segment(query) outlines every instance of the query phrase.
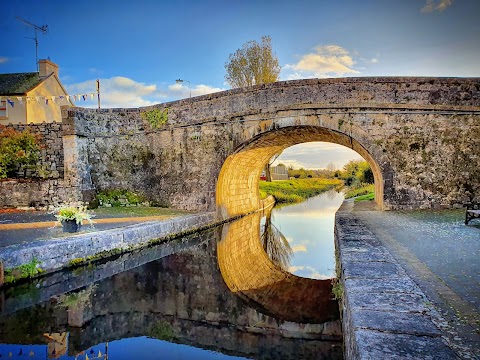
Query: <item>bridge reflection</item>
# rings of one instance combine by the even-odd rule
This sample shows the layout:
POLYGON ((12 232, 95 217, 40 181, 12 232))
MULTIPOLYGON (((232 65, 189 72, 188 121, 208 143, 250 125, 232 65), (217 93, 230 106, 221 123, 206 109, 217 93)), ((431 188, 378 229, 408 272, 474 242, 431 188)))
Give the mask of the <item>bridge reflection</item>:
POLYGON ((285 260, 288 255, 288 249, 277 249, 277 255, 281 256, 275 260, 271 259, 265 250, 265 239, 262 240, 260 228, 261 213, 257 212, 225 225, 223 229, 222 239, 217 246, 218 262, 223 279, 231 291, 260 308, 265 313, 283 320, 305 323, 321 323, 334 320, 339 318, 338 305, 332 298, 332 287, 331 280, 317 280, 298 277, 288 272, 285 260))

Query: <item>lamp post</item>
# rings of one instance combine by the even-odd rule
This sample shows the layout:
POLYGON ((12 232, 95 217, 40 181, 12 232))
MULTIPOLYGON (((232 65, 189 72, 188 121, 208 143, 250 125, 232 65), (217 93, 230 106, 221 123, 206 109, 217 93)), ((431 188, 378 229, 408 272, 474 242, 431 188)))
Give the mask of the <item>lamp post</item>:
POLYGON ((178 79, 176 81, 177 84, 183 84, 183 82, 188 82, 189 86, 188 84, 190 97, 191 99, 191 85, 190 81, 186 80, 178 79))

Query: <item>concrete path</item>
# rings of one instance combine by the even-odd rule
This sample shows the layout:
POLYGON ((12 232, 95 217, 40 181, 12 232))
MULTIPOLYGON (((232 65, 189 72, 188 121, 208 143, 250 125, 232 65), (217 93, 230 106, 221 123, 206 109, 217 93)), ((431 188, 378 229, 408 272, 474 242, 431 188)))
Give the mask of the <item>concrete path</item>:
POLYGON ((409 212, 393 211, 363 211, 369 208, 361 205, 354 208, 355 216, 373 232, 413 279, 437 308, 442 316, 440 325, 451 342, 464 349, 474 357, 480 355, 480 222, 471 222, 472 225, 464 226, 464 210, 428 211, 413 211, 409 212))

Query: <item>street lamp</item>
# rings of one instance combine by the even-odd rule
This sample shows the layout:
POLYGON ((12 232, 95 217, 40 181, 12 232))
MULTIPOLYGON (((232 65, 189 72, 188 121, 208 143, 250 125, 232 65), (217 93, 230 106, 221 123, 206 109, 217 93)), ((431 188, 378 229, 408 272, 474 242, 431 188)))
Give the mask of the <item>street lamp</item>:
POLYGON ((189 87, 188 85, 189 88, 190 96, 191 99, 191 85, 190 81, 186 80, 178 79, 176 81, 177 84, 182 84, 183 82, 187 82, 189 83, 189 87))

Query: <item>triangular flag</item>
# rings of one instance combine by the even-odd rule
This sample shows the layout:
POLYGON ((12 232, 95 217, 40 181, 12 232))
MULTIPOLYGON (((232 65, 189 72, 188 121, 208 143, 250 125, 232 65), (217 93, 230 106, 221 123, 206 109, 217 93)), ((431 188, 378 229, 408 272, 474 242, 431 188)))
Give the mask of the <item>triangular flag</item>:
POLYGON ((88 354, 85 354, 85 360, 89 360, 88 354))
POLYGON ((87 95, 85 94, 83 95, 82 96, 83 100, 85 101, 87 99, 87 95))
POLYGON ((48 105, 48 100, 49 102, 48 98, 45 98, 45 105, 48 105))
POLYGON ((40 98, 41 97, 37 96, 35 98, 37 102, 40 102, 40 98))
POLYGON ((89 94, 91 95, 91 100, 93 100, 95 95, 94 93, 89 94))
POLYGON ((98 355, 98 357, 99 359, 102 355, 101 351, 99 350, 98 355))
POLYGON ((12 109, 14 106, 14 102, 9 99, 7 99, 7 102, 11 105, 12 109))
POLYGON ((74 97, 74 101, 77 101, 77 95, 73 95, 74 97))

